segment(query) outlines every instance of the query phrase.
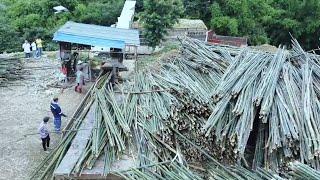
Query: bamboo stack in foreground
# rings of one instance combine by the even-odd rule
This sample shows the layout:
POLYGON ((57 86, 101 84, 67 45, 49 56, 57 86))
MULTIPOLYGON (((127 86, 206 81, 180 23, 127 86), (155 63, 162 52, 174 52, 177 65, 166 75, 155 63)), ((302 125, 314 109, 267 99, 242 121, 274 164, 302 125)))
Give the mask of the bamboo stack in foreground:
MULTIPOLYGON (((86 147, 72 173, 79 174, 85 168, 91 169, 99 156, 105 156, 103 177, 111 173, 121 175, 128 179, 200 179, 204 178, 215 179, 283 179, 310 176, 310 167, 297 165, 293 166, 289 163, 298 160, 315 168, 318 168, 319 140, 319 111, 320 79, 319 57, 312 54, 305 53, 295 40, 292 52, 281 48, 274 54, 253 50, 249 48, 239 49, 215 46, 213 47, 196 40, 186 38, 181 41, 181 52, 175 59, 163 62, 157 70, 148 70, 137 73, 131 81, 113 88, 103 83, 92 90, 92 102, 95 106, 95 124, 86 147), (128 151, 134 156, 136 168, 123 172, 112 171, 111 164, 128 151), (195 168, 192 164, 200 162, 200 166, 195 168), (296 172, 295 174, 288 173, 289 171, 296 172)), ((57 159, 63 158, 63 154, 67 149, 66 145, 73 139, 71 134, 53 155, 57 159)), ((46 168, 51 170, 58 165, 59 161, 54 161, 46 168)), ((50 177, 51 171, 47 171, 42 177, 50 177)), ((76 122, 81 123, 81 118, 76 122)))

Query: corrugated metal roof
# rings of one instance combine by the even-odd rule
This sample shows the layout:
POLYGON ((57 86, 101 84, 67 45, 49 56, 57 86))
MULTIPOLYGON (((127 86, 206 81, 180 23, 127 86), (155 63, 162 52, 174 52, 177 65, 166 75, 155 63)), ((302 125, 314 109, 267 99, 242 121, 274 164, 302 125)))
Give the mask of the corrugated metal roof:
POLYGON ((54 35, 53 41, 61 41, 81 44, 106 47, 122 48, 126 45, 140 45, 139 34, 138 30, 133 30, 116 28, 87 24, 77 23, 69 21, 61 27, 54 35))

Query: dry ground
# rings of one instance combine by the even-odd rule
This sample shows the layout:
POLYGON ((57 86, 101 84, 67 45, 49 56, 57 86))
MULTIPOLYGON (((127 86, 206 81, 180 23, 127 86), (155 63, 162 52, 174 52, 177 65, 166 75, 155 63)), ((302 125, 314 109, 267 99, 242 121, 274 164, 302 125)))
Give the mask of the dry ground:
MULTIPOLYGON (((14 84, 7 87, 0 87, 0 170, 1 174, 0 179, 8 179, 12 180, 17 179, 27 179, 35 168, 47 154, 42 151, 39 135, 32 135, 24 137, 25 134, 33 133, 37 133, 38 127, 44 116, 52 116, 49 107, 51 99, 54 95, 59 94, 60 104, 65 114, 71 116, 84 95, 74 92, 73 88, 65 89, 61 95, 61 89, 53 88, 47 88, 46 85, 57 80, 55 76, 58 72, 59 62, 56 60, 51 60, 44 58, 41 60, 34 60, 26 62, 25 66, 27 69, 31 67, 51 67, 53 68, 41 69, 29 69, 25 76, 26 79, 14 82, 14 84)), ((51 147, 55 147, 61 136, 51 133, 51 147)), ((49 128, 53 131, 53 123, 51 118, 49 122, 49 128)), ((68 120, 67 118, 63 118, 63 127, 68 120)), ((86 89, 90 88, 87 85, 86 89)))

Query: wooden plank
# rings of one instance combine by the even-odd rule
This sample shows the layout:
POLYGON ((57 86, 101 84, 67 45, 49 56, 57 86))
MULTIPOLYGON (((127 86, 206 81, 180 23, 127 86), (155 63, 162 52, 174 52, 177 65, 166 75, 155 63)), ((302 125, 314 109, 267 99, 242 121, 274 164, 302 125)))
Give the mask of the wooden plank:
POLYGON ((59 176, 59 175, 63 176, 71 174, 73 169, 81 155, 84 151, 93 129, 94 125, 94 119, 95 121, 94 115, 95 109, 95 105, 92 105, 87 115, 81 124, 79 129, 83 129, 85 130, 78 131, 75 137, 72 142, 71 146, 58 167, 55 171, 54 174, 55 176, 59 176))
MULTIPOLYGON (((89 169, 85 168, 82 172, 78 179, 124 179, 120 177, 112 174, 108 174, 108 176, 103 176, 104 170, 104 164, 105 154, 101 155, 95 163, 92 169, 89 169)), ((111 167, 110 172, 123 171, 128 170, 132 168, 136 167, 136 164, 133 157, 129 156, 131 155, 122 155, 118 160, 113 163, 112 163, 111 167)))
MULTIPOLYGON (((81 173, 79 176, 74 174, 70 174, 70 176, 67 174, 56 174, 55 177, 56 180, 61 180, 70 178, 75 179, 97 179, 114 180, 123 179, 122 177, 112 174, 108 174, 107 176, 103 176, 104 170, 104 162, 105 156, 103 153, 97 160, 94 165, 92 169, 89 169, 85 168, 81 173)), ((129 170, 130 169, 136 167, 136 162, 135 164, 134 158, 128 155, 123 155, 120 159, 113 163, 112 164, 110 172, 111 171, 112 172, 129 170)))
POLYGON ((121 177, 113 174, 109 174, 108 176, 94 175, 95 174, 91 175, 85 175, 77 177, 72 175, 70 176, 57 176, 56 175, 55 180, 70 180, 68 179, 77 180, 123 180, 125 179, 121 177))
POLYGON ((80 104, 78 106, 76 110, 73 114, 69 120, 69 121, 63 130, 69 130, 72 125, 74 122, 79 116, 85 107, 85 104, 88 103, 88 100, 91 95, 91 92, 93 88, 96 85, 94 84, 93 84, 88 91, 85 96, 82 100, 80 104))

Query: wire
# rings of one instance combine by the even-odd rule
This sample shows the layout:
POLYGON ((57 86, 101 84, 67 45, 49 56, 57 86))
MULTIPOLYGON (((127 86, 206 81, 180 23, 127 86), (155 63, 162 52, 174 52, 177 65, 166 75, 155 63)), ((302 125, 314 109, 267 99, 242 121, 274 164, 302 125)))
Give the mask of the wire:
MULTIPOLYGON (((39 133, 30 133, 28 134, 24 134, 23 137, 16 140, 10 141, 4 145, 5 146, 0 147, 1 150, 9 146, 9 145, 13 145, 11 144, 25 140, 28 136, 37 135, 39 135, 39 133)), ((83 129, 77 129, 63 130, 60 132, 74 132, 86 130, 102 129, 104 128, 87 128, 83 129)), ((56 133, 56 131, 49 131, 49 133, 56 133)))
MULTIPOLYGON (((85 128, 83 129, 77 129, 63 130, 60 132, 73 132, 85 130, 102 129, 103 128, 85 128)), ((34 135, 38 135, 40 133, 30 133, 28 134, 24 134, 23 136, 25 137, 34 135)), ((56 131, 49 131, 49 133, 56 133, 56 131)))

